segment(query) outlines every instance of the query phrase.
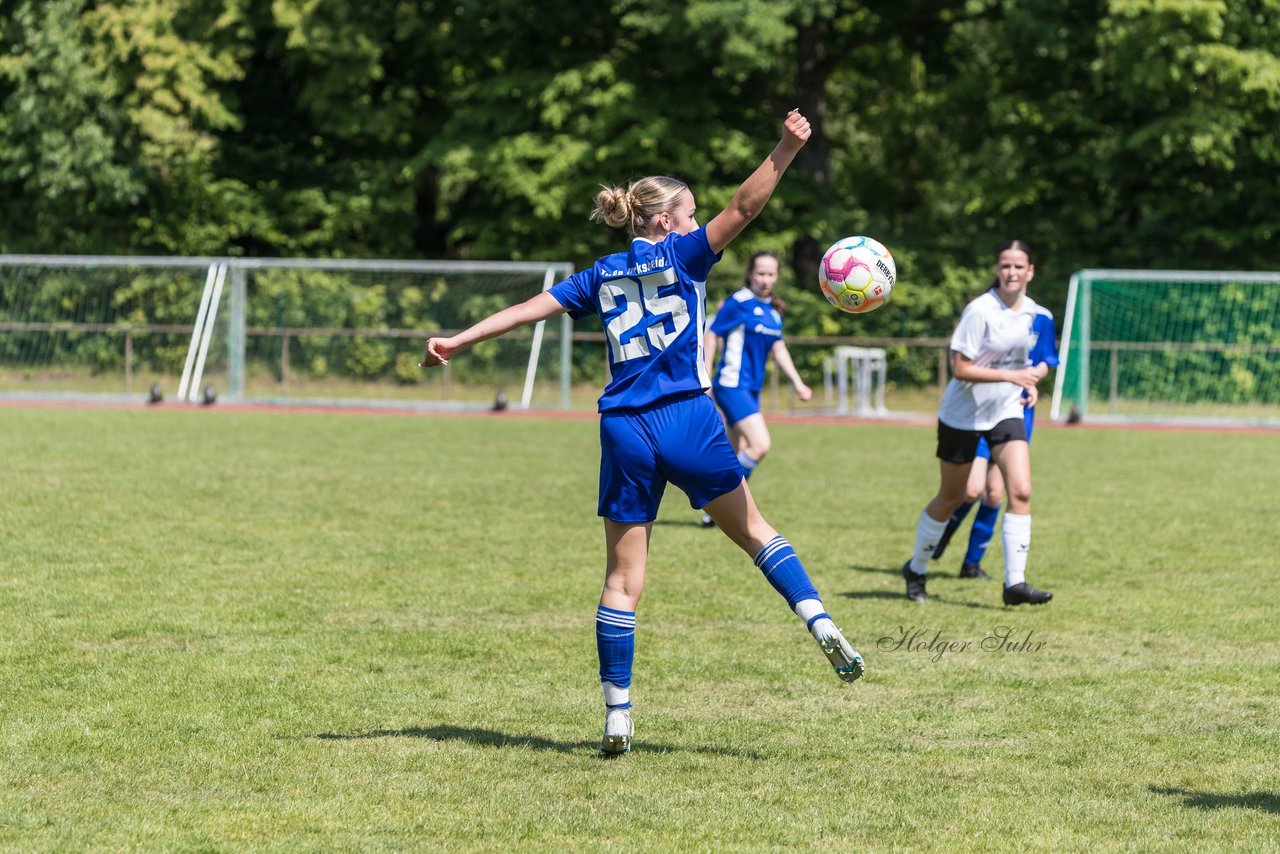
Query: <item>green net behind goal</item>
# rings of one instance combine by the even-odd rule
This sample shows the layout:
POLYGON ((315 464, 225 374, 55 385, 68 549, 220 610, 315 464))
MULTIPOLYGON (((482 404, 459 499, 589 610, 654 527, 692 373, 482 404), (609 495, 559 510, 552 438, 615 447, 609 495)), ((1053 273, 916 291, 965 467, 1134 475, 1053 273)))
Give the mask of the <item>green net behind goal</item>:
POLYGON ((1280 424, 1280 274, 1258 273, 1086 270, 1072 277, 1052 411, 1053 417, 1156 421, 1210 421, 1280 424))

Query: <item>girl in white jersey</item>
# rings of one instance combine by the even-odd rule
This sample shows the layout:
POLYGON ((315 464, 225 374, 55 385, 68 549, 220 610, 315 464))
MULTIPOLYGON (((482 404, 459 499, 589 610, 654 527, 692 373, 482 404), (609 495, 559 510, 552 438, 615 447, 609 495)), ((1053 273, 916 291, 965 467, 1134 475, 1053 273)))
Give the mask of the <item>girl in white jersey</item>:
POLYGON ((953 378, 945 390, 939 413, 937 455, 940 461, 940 488, 919 517, 914 555, 902 568, 909 600, 926 601, 925 570, 952 513, 963 503, 970 471, 980 439, 986 438, 992 461, 1003 475, 1009 501, 1002 528, 1005 566, 1003 600, 1006 605, 1043 604, 1053 595, 1030 586, 1024 579, 1031 534, 1030 498, 1031 486, 1030 460, 1024 421, 1024 406, 1035 406, 1038 382, 1048 373, 1047 363, 1028 366, 1033 323, 1038 307, 1024 291, 1034 273, 1029 247, 1017 239, 999 247, 995 282, 989 290, 966 307, 950 343, 953 378))
POLYGON ((627 250, 606 256, 540 295, 492 315, 453 337, 428 339, 422 367, 436 366, 476 343, 568 311, 573 317, 598 314, 605 328, 611 379, 599 401, 601 444, 599 515, 605 518, 606 576, 596 616, 596 636, 606 713, 602 753, 627 753, 632 737, 630 689, 638 602, 644 585, 650 535, 666 483, 674 483, 687 494, 694 509, 705 509, 733 542, 745 551, 805 624, 840 678, 849 683, 863 675, 863 661, 832 622, 794 549, 758 512, 714 404, 706 392, 710 384, 702 349, 706 278, 726 247, 761 210, 811 131, 807 120, 796 110, 787 117, 781 142, 734 194, 728 206, 701 229, 696 221, 694 196, 682 182, 662 176, 640 179, 623 188, 603 188, 591 218, 629 229, 634 238, 627 250))

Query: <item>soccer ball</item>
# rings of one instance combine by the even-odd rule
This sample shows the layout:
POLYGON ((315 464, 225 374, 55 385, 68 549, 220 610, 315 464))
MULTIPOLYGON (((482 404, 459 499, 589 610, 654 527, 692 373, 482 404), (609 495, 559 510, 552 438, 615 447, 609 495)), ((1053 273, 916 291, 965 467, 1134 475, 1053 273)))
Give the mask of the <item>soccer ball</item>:
POLYGON ((870 237, 854 236, 839 240, 825 252, 818 269, 819 286, 825 296, 834 306, 842 311, 856 314, 869 312, 879 307, 889 299, 896 280, 896 267, 892 256, 885 246, 870 237))

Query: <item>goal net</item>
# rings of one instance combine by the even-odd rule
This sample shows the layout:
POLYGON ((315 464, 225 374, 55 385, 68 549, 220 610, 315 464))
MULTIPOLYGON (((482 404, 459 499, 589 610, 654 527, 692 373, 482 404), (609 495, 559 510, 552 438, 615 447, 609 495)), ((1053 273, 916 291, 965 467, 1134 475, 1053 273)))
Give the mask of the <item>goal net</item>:
POLYGON ((496 310, 529 298, 572 272, 565 263, 519 262, 323 261, 292 259, 146 258, 77 256, 0 256, 0 396, 147 399, 154 388, 168 400, 207 402, 217 399, 262 403, 467 408, 568 406, 572 336, 568 316, 478 344, 442 370, 418 369, 425 336, 457 332, 496 310))
POLYGON ((1280 425, 1280 273, 1084 270, 1072 275, 1051 412, 1053 418, 1162 422, 1253 423, 1280 425))

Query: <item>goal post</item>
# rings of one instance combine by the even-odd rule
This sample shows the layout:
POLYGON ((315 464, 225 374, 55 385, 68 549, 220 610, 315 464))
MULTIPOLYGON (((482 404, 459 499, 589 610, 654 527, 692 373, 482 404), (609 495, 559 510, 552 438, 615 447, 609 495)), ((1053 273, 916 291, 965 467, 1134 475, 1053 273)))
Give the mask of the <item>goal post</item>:
POLYGON ((1097 269, 1080 271, 1071 276, 1051 410, 1053 419, 1112 421, 1244 423, 1280 426, 1280 272, 1235 272, 1097 269))
POLYGON ((546 321, 479 344, 441 370, 425 371, 417 367, 426 334, 454 334, 493 312, 536 295, 573 271, 566 262, 259 259, 230 259, 225 305, 214 329, 209 371, 234 399, 280 404, 369 405, 416 408, 569 407, 571 377, 555 354, 570 348, 573 322, 566 315, 548 331, 546 321))
POLYGON ((279 404, 316 404, 415 408, 568 407, 570 403, 572 321, 568 315, 480 343, 442 370, 425 371, 417 367, 426 335, 457 332, 494 311, 530 298, 573 271, 565 262, 260 259, 165 257, 0 255, 0 397, 136 398, 151 386, 163 387, 165 399, 208 402, 212 393, 220 399, 279 404))

